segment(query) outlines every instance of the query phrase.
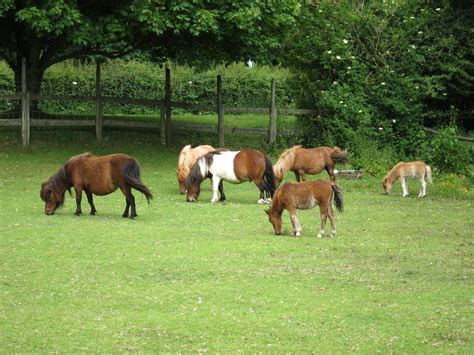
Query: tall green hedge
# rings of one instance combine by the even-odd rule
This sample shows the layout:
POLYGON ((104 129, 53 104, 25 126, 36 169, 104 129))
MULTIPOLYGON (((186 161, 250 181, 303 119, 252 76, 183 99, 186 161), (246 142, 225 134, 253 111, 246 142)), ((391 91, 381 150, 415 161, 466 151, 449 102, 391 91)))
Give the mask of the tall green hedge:
MULTIPOLYGON (((246 107, 269 107, 271 78, 277 79, 278 95, 277 99, 279 107, 294 108, 294 95, 288 86, 292 76, 290 72, 284 68, 254 65, 251 69, 242 63, 218 67, 204 71, 192 67, 170 64, 171 78, 172 100, 190 103, 209 104, 216 104, 216 78, 219 73, 222 77, 223 93, 223 101, 225 106, 246 107)), ((164 96, 165 74, 165 68, 154 63, 133 61, 115 60, 102 64, 101 81, 104 95, 119 97, 160 99, 164 96)), ((95 63, 85 64, 73 60, 55 65, 46 71, 41 88, 41 93, 51 95, 80 95, 91 96, 95 95, 95 63)), ((47 112, 56 113, 69 113, 74 114, 95 112, 94 103, 89 103, 66 101, 49 101, 40 103, 40 109, 47 112)), ((104 107, 105 113, 138 114, 157 113, 159 108, 127 105, 108 104, 104 107)), ((7 93, 14 92, 13 74, 5 63, 0 62, 0 92, 7 93)))

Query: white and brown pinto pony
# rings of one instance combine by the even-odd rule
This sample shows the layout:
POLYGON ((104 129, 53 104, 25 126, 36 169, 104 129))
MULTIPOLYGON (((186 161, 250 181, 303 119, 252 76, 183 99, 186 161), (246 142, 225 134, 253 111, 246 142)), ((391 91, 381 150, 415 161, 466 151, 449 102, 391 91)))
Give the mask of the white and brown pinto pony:
POLYGON ((249 149, 245 149, 240 151, 235 151, 215 150, 198 159, 185 181, 185 186, 187 190, 186 200, 189 202, 195 202, 199 196, 201 182, 207 178, 211 178, 213 193, 211 202, 224 201, 225 198, 222 181, 226 181, 237 184, 247 181, 253 181, 260 191, 260 196, 259 203, 266 203, 264 194, 266 193, 272 196, 275 190, 273 170, 272 164, 268 156, 256 150, 249 149), (220 199, 217 193, 218 189, 220 193, 220 199))
POLYGON ((393 167, 385 177, 383 181, 383 186, 385 195, 391 193, 393 181, 400 180, 402 187, 403 193, 403 197, 409 196, 406 178, 413 179, 417 178, 420 185, 420 189, 418 197, 422 197, 426 196, 426 187, 425 176, 427 177, 429 182, 432 183, 432 174, 431 167, 427 165, 422 161, 416 161, 412 162, 400 162, 393 167))
POLYGON ((332 202, 335 201, 336 208, 341 212, 343 209, 343 195, 341 189, 335 182, 324 180, 316 180, 298 183, 288 182, 278 188, 273 197, 271 209, 265 211, 269 217, 269 221, 272 223, 276 235, 280 235, 282 227, 282 214, 285 209, 290 213, 290 217, 293 228, 293 235, 297 237, 301 236, 302 229, 297 217, 296 209, 311 209, 319 205, 321 221, 320 231, 317 235, 318 239, 323 236, 327 217, 329 217, 332 229, 332 236, 336 236, 336 228, 332 202))
POLYGON ((305 149, 300 144, 284 151, 280 156, 277 162, 274 166, 274 173, 277 186, 289 171, 294 172, 297 182, 306 181, 305 173, 312 175, 321 173, 325 169, 330 177, 330 181, 335 181, 334 167, 337 162, 343 164, 347 162, 347 158, 348 152, 337 147, 328 147, 324 146, 316 148, 305 149))
POLYGON ((200 145, 194 148, 190 145, 186 145, 181 151, 179 155, 177 168, 176 170, 176 174, 179 185, 180 194, 185 194, 186 190, 184 182, 190 171, 192 167, 199 158, 210 152, 214 150, 213 146, 207 145, 200 145))

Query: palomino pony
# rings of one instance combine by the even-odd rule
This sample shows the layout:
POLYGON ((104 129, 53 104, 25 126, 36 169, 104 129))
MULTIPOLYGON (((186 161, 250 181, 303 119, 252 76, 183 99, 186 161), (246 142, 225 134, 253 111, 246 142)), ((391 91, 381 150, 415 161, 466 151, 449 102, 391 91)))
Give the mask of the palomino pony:
POLYGON ((320 232, 316 235, 319 239, 323 235, 327 217, 329 217, 332 229, 332 236, 336 236, 336 229, 334 213, 332 207, 333 200, 335 201, 336 207, 339 211, 343 211, 343 197, 341 189, 335 182, 324 180, 316 180, 314 181, 307 181, 299 183, 287 182, 276 191, 273 198, 271 209, 265 211, 269 217, 269 221, 272 223, 276 235, 280 235, 282 226, 282 214, 285 208, 289 212, 293 228, 293 235, 297 237, 301 236, 302 229, 297 217, 296 209, 311 209, 318 205, 320 210, 321 222, 320 232))
POLYGON ((176 171, 177 178, 179 185, 180 194, 185 194, 186 190, 184 182, 190 171, 192 167, 199 158, 210 152, 214 150, 213 146, 207 145, 202 145, 192 148, 191 145, 186 145, 181 151, 179 155, 178 164, 176 171))
POLYGON ((268 156, 256 150, 249 149, 245 149, 240 151, 231 151, 217 150, 209 153, 198 159, 188 176, 185 182, 185 186, 187 190, 186 200, 189 202, 195 202, 199 195, 201 182, 208 177, 212 179, 212 183, 213 193, 211 202, 218 202, 217 190, 221 193, 219 201, 225 201, 222 180, 237 184, 246 181, 253 181, 260 191, 260 198, 258 203, 265 203, 264 193, 268 193, 272 197, 275 190, 273 170, 272 164, 268 156))
POLYGON ((347 150, 342 151, 340 148, 336 147, 333 148, 324 146, 316 148, 303 149, 301 145, 299 145, 288 149, 283 152, 274 166, 274 174, 276 178, 276 185, 278 185, 287 173, 289 171, 293 171, 298 182, 307 180, 305 174, 309 174, 311 175, 320 173, 325 168, 331 179, 331 181, 335 181, 334 167, 336 163, 341 163, 343 164, 347 162, 347 150))
POLYGON ((74 187, 76 195, 76 210, 75 215, 81 215, 81 208, 82 190, 86 193, 87 199, 91 207, 90 215, 95 215, 96 209, 93 203, 93 194, 101 196, 109 194, 120 188, 126 199, 126 207, 122 216, 133 218, 137 216, 136 211, 135 199, 131 191, 132 187, 144 194, 148 202, 152 199, 152 195, 148 188, 140 181, 140 171, 138 163, 134 158, 124 154, 114 154, 98 157, 89 153, 85 153, 71 158, 60 168, 57 173, 50 177, 48 181, 42 184, 40 194, 41 199, 45 202, 45 207, 44 212, 48 215, 53 215, 56 209, 63 204, 66 190, 70 193, 71 187, 74 187), (131 206, 131 213, 129 216, 129 210, 131 206))
POLYGON ((427 176, 429 182, 432 183, 432 174, 431 167, 427 165, 422 161, 407 162, 400 162, 393 167, 390 171, 385 177, 383 181, 384 194, 389 194, 392 189, 392 185, 395 180, 399 179, 401 183, 403 192, 403 197, 409 196, 408 189, 406 181, 407 177, 412 179, 417 178, 420 185, 420 189, 418 197, 422 197, 426 196, 426 187, 425 176, 427 176))

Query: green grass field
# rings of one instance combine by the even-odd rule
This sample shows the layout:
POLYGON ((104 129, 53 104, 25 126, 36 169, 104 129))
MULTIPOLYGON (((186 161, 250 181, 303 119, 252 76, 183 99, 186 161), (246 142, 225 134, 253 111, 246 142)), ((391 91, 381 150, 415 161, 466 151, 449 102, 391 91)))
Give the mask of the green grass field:
POLYGON ((284 214, 284 236, 275 236, 261 205, 257 205, 258 191, 253 184, 225 185, 227 203, 210 204, 210 185, 205 181, 199 201, 194 204, 186 203, 175 182, 175 168, 179 147, 166 149, 157 145, 119 142, 99 146, 75 141, 71 144, 36 142, 27 150, 3 138, 0 142, 0 278, 0 348, 4 353, 101 352, 295 352, 339 353, 343 352, 470 353, 474 350, 473 223, 473 189, 451 195, 436 176, 425 199, 416 199, 418 184, 409 184, 411 196, 402 199, 400 184, 395 185, 393 196, 382 195, 381 177, 365 177, 362 181, 340 180, 345 196, 345 212, 337 214, 338 237, 317 239, 320 213, 316 210, 299 212, 304 236, 292 239, 288 213, 284 214), (133 155, 141 162, 143 180, 156 196, 151 207, 136 191, 138 219, 123 219, 124 198, 120 192, 94 199, 99 214, 90 217, 87 203, 83 197, 83 217, 74 217, 75 201, 68 196, 64 207, 53 216, 45 216, 39 194, 40 183, 49 177, 71 156, 89 150, 98 155, 121 151, 133 155))

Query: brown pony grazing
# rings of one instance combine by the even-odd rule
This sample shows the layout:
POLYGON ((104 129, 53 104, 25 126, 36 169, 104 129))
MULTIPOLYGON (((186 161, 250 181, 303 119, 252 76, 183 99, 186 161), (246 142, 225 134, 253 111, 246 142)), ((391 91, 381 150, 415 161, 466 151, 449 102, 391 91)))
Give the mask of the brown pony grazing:
POLYGON ((256 150, 249 149, 245 149, 240 151, 235 151, 215 150, 198 159, 185 181, 185 186, 187 190, 186 200, 189 202, 195 202, 199 196, 201 182, 208 177, 212 179, 213 196, 210 202, 225 201, 222 180, 237 184, 247 181, 253 181, 260 191, 260 199, 257 203, 266 203, 264 196, 265 192, 272 197, 275 190, 273 170, 272 164, 268 156, 256 150), (220 193, 220 199, 218 199, 218 189, 220 193))
POLYGON ((71 158, 59 169, 57 173, 50 177, 48 181, 42 184, 40 194, 41 199, 45 202, 45 207, 44 212, 48 215, 53 215, 56 209, 63 204, 66 190, 70 193, 71 187, 74 187, 76 195, 76 202, 77 206, 75 215, 81 215, 81 208, 82 190, 86 193, 87 199, 91 207, 91 215, 95 215, 96 209, 93 203, 93 194, 101 196, 109 194, 120 188, 126 199, 126 207, 122 216, 133 218, 137 216, 136 212, 135 199, 131 191, 132 187, 144 194, 148 202, 152 199, 152 195, 148 188, 140 181, 140 172, 138 162, 133 158, 124 154, 113 154, 105 156, 97 157, 89 153, 85 153, 71 158), (129 216, 129 209, 131 205, 131 213, 129 216))
POLYGON ((403 192, 403 198, 409 195, 406 180, 407 177, 412 179, 417 178, 420 185, 420 189, 418 197, 422 197, 426 196, 426 189, 425 174, 427 177, 429 182, 432 183, 432 176, 431 167, 427 165, 422 161, 407 162, 400 162, 393 167, 390 171, 385 177, 383 181, 384 194, 389 194, 392 189, 392 185, 395 180, 399 179, 401 183, 403 192))
POLYGON ((301 145, 299 145, 288 149, 283 152, 274 166, 274 174, 276 178, 276 185, 278 185, 287 173, 289 171, 293 171, 298 182, 307 180, 305 174, 309 174, 311 175, 320 173, 325 168, 331 179, 331 181, 335 181, 334 167, 337 162, 343 164, 347 162, 347 150, 341 151, 341 149, 337 147, 332 148, 324 146, 316 148, 303 149, 301 145))
POLYGON ((208 145, 201 145, 191 149, 191 145, 186 145, 181 151, 179 155, 178 164, 176 171, 177 178, 179 185, 180 194, 185 194, 186 190, 184 182, 196 160, 208 153, 215 150, 212 146, 208 145))
POLYGON ((278 188, 274 195, 271 209, 265 211, 274 228, 276 235, 280 235, 282 226, 282 214, 284 209, 287 209, 290 214, 291 221, 293 226, 293 235, 297 237, 301 236, 302 229, 297 217, 296 209, 311 209, 318 205, 320 209, 321 223, 320 231, 317 235, 318 239, 323 235, 327 217, 329 217, 332 229, 332 236, 336 236, 336 230, 335 219, 332 207, 332 201, 335 200, 336 207, 339 211, 343 211, 343 196, 339 186, 334 182, 323 180, 316 180, 297 183, 289 182, 278 188))

